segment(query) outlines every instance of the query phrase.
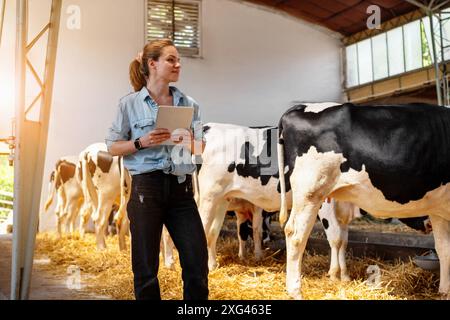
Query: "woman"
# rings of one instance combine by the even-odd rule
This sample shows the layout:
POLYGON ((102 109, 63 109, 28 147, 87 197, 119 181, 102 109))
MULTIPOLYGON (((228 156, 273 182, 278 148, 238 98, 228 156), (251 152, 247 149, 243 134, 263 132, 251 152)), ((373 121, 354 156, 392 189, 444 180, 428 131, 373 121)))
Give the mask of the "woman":
POLYGON ((124 156, 124 164, 132 175, 132 193, 127 209, 131 229, 132 265, 134 276, 134 289, 136 299, 161 299, 158 278, 160 240, 163 224, 167 228, 179 253, 184 288, 183 299, 208 299, 208 275, 206 238, 196 204, 193 197, 191 174, 195 169, 195 165, 191 162, 191 153, 200 154, 204 146, 202 140, 202 131, 198 104, 169 83, 178 81, 181 66, 178 51, 169 39, 151 41, 144 47, 141 58, 130 64, 130 78, 136 92, 128 95, 120 100, 118 112, 106 139, 109 152, 113 155, 124 156), (194 107, 193 126, 193 134, 187 131, 172 137, 167 129, 155 127, 156 116, 159 105, 181 107, 185 106, 194 107), (168 139, 172 139, 178 145, 174 146, 160 144, 168 139), (187 152, 189 161, 179 161, 178 156, 187 152))

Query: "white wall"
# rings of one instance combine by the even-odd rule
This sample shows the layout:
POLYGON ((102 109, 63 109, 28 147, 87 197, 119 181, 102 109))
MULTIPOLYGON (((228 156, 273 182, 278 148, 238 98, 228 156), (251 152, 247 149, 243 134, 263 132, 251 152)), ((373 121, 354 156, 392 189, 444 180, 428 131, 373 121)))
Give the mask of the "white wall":
MULTIPOLYGON (((305 22, 255 6, 232 0, 203 0, 203 58, 182 58, 182 76, 177 86, 198 101, 201 107, 204 121, 227 122, 245 125, 274 125, 293 100, 312 101, 341 100, 340 59, 340 44, 330 31, 323 31, 305 22)), ((63 155, 76 154, 91 143, 103 140, 115 113, 118 99, 131 91, 128 80, 128 65, 144 44, 144 0, 65 0, 61 25, 52 110, 49 133, 42 198, 46 198, 49 173, 57 159, 63 155), (80 30, 69 30, 66 26, 67 17, 66 7, 73 4, 81 6, 82 24, 80 30)), ((53 213, 41 215, 40 230, 47 230, 54 227, 53 213)), ((42 3, 49 0, 30 0, 42 4, 31 13, 39 18, 49 15, 42 3)))
MULTIPOLYGON (((15 32, 16 28, 15 23, 15 1, 7 1, 2 39, 0 49, 0 138, 8 137, 11 133, 11 119, 14 115, 14 75, 15 67, 14 63, 15 43, 15 32)), ((0 144, 0 151, 5 151, 7 148, 7 144, 0 144)), ((0 1, 0 10, 2 5, 0 1)))
POLYGON ((199 101, 205 121, 229 122, 244 125, 274 125, 293 100, 310 101, 335 101, 341 98, 339 41, 331 36, 331 31, 322 32, 305 22, 237 1, 223 0, 208 0, 203 2, 203 59, 186 61, 179 86, 199 101))

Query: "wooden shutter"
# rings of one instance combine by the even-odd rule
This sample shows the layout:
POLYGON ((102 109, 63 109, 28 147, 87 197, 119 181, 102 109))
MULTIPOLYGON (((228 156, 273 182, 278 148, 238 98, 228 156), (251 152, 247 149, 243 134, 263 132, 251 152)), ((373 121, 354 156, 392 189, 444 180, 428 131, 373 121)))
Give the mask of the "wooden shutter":
POLYGON ((146 41, 163 38, 169 38, 173 40, 175 45, 181 54, 185 56, 196 56, 200 55, 200 1, 184 0, 172 1, 174 0, 147 0, 147 7, 146 41))

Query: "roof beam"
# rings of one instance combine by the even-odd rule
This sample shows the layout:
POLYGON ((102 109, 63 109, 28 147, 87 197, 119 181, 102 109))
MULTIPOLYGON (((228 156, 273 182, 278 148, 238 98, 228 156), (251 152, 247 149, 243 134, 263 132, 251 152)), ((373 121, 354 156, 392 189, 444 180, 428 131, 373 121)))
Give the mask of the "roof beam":
POLYGON ((450 3, 450 0, 445 0, 433 7, 435 0, 431 0, 429 4, 427 5, 417 0, 406 0, 407 2, 412 4, 426 11, 427 12, 431 11, 433 13, 435 12, 442 7, 450 3))
MULTIPOLYGON (((433 12, 435 12, 439 9, 445 5, 450 3, 450 0, 446 0, 446 1, 441 2, 443 3, 438 4, 430 10, 433 12)), ((430 8, 432 4, 433 2, 433 0, 430 4, 430 8)))
POLYGON ((428 11, 431 9, 428 6, 423 3, 420 2, 415 0, 406 0, 407 2, 412 4, 424 10, 428 11))

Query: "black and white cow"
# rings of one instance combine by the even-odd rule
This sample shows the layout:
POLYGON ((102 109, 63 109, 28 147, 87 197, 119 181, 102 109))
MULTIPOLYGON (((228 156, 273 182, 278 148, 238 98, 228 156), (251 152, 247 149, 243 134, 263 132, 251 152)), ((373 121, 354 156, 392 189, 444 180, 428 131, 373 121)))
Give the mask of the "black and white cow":
POLYGON ((419 104, 388 106, 357 106, 347 103, 319 110, 303 105, 292 107, 281 118, 279 124, 279 156, 280 184, 282 191, 280 217, 281 224, 287 223, 285 228, 287 251, 287 291, 293 298, 301 298, 301 266, 304 249, 321 204, 326 197, 332 197, 339 201, 348 201, 377 217, 385 218, 392 217, 402 218, 429 215, 432 223, 436 246, 440 261, 440 280, 439 293, 449 295, 450 254, 450 110, 443 107, 419 104), (293 206, 288 220, 287 209, 293 206))
MULTIPOLYGON (((253 221, 253 226, 261 227, 262 211, 273 212, 279 211, 281 205, 276 152, 277 127, 252 128, 228 124, 210 123, 204 126, 206 145, 202 155, 203 162, 197 176, 193 180, 198 186, 199 192, 195 194, 208 243, 209 269, 213 270, 217 267, 216 256, 216 244, 227 210, 244 211, 249 207, 249 211, 253 211, 253 219, 257 218, 257 222, 253 221)), ((343 242, 329 241, 331 247, 337 252, 341 247, 345 249, 347 239, 343 242), (336 246, 345 242, 345 246, 336 246)), ((341 228, 339 224, 335 223, 330 225, 327 235, 331 232, 332 235, 345 235, 345 233, 337 231, 332 231, 334 227, 341 228)), ((332 259, 330 273, 340 269, 338 260, 332 259)), ((253 230, 255 246, 260 244, 260 230, 253 230)), ((255 247, 255 258, 261 257, 261 249, 255 247)), ((344 265, 342 271, 347 272, 344 265)), ((340 278, 347 279, 347 275, 340 278)), ((329 209, 325 212, 329 215, 329 209)), ((349 217, 353 214, 349 212, 349 217)), ((240 251, 240 255, 244 253, 240 251)))
POLYGON ((208 243, 209 262, 208 260, 209 270, 217 268, 216 255, 216 242, 219 235, 230 200, 237 198, 248 201, 252 205, 270 212, 278 211, 280 207, 280 201, 277 193, 278 175, 276 163, 271 163, 270 155, 271 149, 276 149, 276 128, 254 129, 235 125, 214 123, 208 123, 204 128, 206 146, 202 154, 202 165, 198 173, 198 189, 200 190, 198 198, 198 205, 208 243))

